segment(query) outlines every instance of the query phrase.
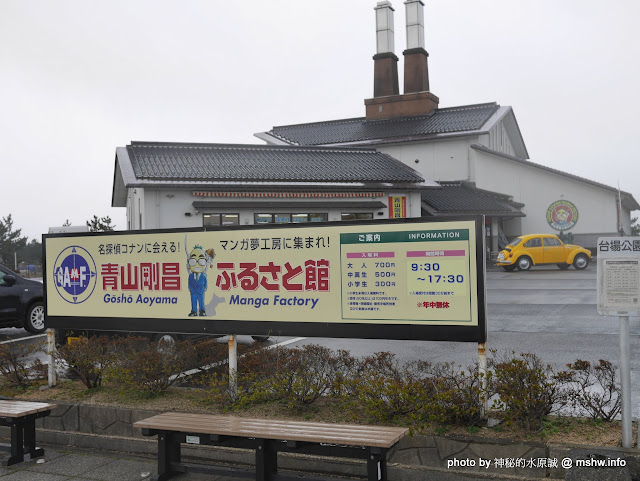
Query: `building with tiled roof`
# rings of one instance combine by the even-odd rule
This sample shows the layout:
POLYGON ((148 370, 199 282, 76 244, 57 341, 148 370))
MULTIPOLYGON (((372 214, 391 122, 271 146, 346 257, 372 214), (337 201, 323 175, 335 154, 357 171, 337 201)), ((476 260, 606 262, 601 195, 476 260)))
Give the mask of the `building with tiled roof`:
POLYGON ((524 217, 525 213, 520 212, 523 205, 510 200, 508 196, 499 196, 493 193, 488 193, 478 190, 472 185, 462 182, 440 182, 438 187, 426 187, 421 190, 422 209, 431 216, 474 215, 483 215, 493 218, 503 218, 524 217))
POLYGON ((128 229, 150 229, 274 223, 294 223, 336 220, 381 219, 395 216, 392 203, 400 204, 406 217, 419 217, 421 213, 420 188, 439 185, 424 179, 418 172, 388 155, 369 147, 350 148, 334 147, 172 143, 168 142, 132 142, 129 146, 117 148, 112 199, 112 206, 127 208, 128 229))
POLYGON ((512 107, 491 103, 441 108, 439 98, 430 91, 428 71, 428 55, 424 43, 423 4, 421 0, 406 0, 405 4, 407 24, 407 48, 404 52, 404 93, 400 94, 398 78, 398 58, 394 52, 394 9, 389 1, 379 1, 376 7, 376 26, 377 50, 374 56, 374 97, 365 100, 365 117, 275 127, 254 135, 271 145, 374 147, 418 171, 424 178, 437 181, 441 188, 426 188, 422 195, 422 216, 435 216, 449 214, 482 214, 486 216, 487 244, 491 253, 497 253, 501 239, 529 233, 571 233, 577 243, 594 249, 598 237, 631 233, 631 212, 640 208, 631 194, 606 185, 530 161, 528 153, 512 107), (553 221, 557 208, 573 220, 564 224, 553 221))

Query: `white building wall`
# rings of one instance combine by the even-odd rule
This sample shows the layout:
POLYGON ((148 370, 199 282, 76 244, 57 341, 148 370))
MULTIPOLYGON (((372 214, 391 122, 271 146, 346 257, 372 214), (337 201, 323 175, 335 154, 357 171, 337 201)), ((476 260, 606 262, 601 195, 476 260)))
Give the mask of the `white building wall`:
POLYGON ((558 200, 568 200, 576 205, 579 215, 578 222, 570 231, 576 236, 576 243, 580 240, 590 247, 595 247, 594 235, 617 235, 617 192, 608 190, 541 169, 521 164, 508 159, 476 151, 477 188, 511 195, 515 201, 526 204, 522 210, 526 215, 521 221, 521 233, 558 233, 547 224, 546 213, 551 203, 558 200))
POLYGON ((442 181, 472 180, 472 174, 469 167, 469 157, 470 145, 477 142, 477 137, 461 137, 449 140, 441 140, 429 142, 416 142, 375 146, 380 151, 390 155, 417 171, 426 179, 442 181))
POLYGON ((488 135, 481 136, 479 144, 480 143, 493 150, 506 154, 514 156, 516 155, 503 121, 496 124, 490 131, 488 135))
POLYGON ((144 221, 145 223, 144 214, 145 210, 144 205, 144 189, 139 187, 128 189, 127 204, 127 222, 129 230, 139 230, 144 228, 144 221))
MULTIPOLYGON (((421 195, 419 192, 414 192, 410 194, 408 201, 409 205, 408 211, 407 213, 408 217, 416 218, 422 216, 421 195)), ((388 209, 387 211, 387 218, 388 216, 388 209)))
MULTIPOLYGON (((296 208, 291 206, 292 199, 287 200, 288 205, 280 208, 271 207, 264 209, 256 206, 256 198, 233 198, 236 206, 232 208, 207 208, 205 212, 196 210, 193 206, 193 201, 206 200, 194 196, 190 190, 153 189, 129 188, 127 211, 128 223, 131 230, 146 229, 191 228, 199 228, 203 226, 203 213, 238 214, 240 225, 254 225, 254 214, 259 213, 296 212, 296 208), (140 223, 140 213, 142 213, 142 223, 140 223), (245 209, 242 204, 247 204, 245 209)), ((421 201, 419 192, 403 191, 396 191, 376 199, 388 206, 373 212, 374 219, 389 219, 389 196, 407 196, 407 217, 421 217, 421 201)), ((318 207, 301 209, 309 213, 328 213, 328 221, 341 221, 341 213, 372 212, 370 209, 344 207, 340 208, 327 209, 322 203, 328 199, 318 199, 310 198, 303 200, 315 202, 318 207)), ((354 198, 354 203, 364 199, 354 198)), ((270 198, 264 200, 275 201, 270 198)))
POLYGON ((201 214, 197 214, 191 203, 196 199, 192 196, 191 191, 164 189, 166 190, 147 189, 146 202, 146 229, 189 228, 202 226, 202 218, 201 214))

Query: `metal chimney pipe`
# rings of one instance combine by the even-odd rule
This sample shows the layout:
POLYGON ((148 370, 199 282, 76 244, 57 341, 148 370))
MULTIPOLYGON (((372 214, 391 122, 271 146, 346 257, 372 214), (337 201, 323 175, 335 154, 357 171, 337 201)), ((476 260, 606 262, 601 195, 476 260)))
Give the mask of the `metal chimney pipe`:
POLYGON ((406 20, 406 27, 407 49, 402 53, 405 57, 404 68, 404 94, 410 93, 429 91, 428 66, 428 53, 424 47, 425 43, 424 34, 424 3, 420 0, 405 0, 406 20))
POLYGON ((374 60, 374 97, 397 95, 399 94, 399 87, 397 67, 398 58, 394 53, 395 44, 394 39, 394 9, 389 1, 385 0, 379 2, 374 9, 376 13, 376 45, 377 51, 373 58, 374 60))

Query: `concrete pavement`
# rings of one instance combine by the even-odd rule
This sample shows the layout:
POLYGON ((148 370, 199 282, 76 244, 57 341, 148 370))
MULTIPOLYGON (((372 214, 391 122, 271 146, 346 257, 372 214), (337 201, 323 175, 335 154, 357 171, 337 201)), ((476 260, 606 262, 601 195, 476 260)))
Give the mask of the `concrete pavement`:
MULTIPOLYGON (((132 456, 120 453, 99 452, 75 448, 69 449, 44 445, 46 456, 9 467, 0 467, 0 480, 6 481, 139 481, 149 480, 157 472, 155 458, 148 457, 132 456)), ((221 476, 216 476, 193 473, 185 473, 173 477, 177 481, 226 481, 233 478, 221 476)))
MULTIPOLYGON (((149 481, 156 472, 156 458, 130 455, 122 453, 88 450, 77 448, 65 448, 42 445, 45 449, 45 456, 9 467, 0 467, 0 481, 149 481)), ((401 471, 389 474, 390 481, 484 481, 492 479, 513 479, 515 478, 492 475, 483 475, 449 472, 439 470, 427 471, 423 470, 414 473, 401 471)), ((183 473, 170 478, 176 481, 231 481, 240 478, 197 473, 183 473)), ((318 478, 311 474, 291 473, 292 478, 304 480, 329 479, 352 481, 363 478, 329 477, 318 478)), ((520 477, 518 481, 526 481, 531 478, 520 477)))

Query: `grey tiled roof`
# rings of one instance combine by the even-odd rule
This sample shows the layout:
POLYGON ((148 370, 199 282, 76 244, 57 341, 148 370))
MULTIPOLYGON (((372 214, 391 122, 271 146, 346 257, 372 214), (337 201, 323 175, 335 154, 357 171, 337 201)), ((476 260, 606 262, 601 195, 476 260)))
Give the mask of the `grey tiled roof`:
POLYGON ((431 214, 481 214, 497 216, 512 216, 517 217, 525 215, 518 209, 522 204, 511 202, 479 190, 460 182, 440 182, 442 188, 428 188, 421 191, 421 201, 428 206, 431 214))
POLYGON ((287 143, 301 145, 322 145, 410 137, 426 137, 437 134, 473 131, 480 129, 500 107, 495 103, 487 103, 467 106, 437 109, 426 115, 368 121, 362 118, 275 127, 267 133, 287 143))
POLYGON ((136 178, 147 180, 188 181, 272 181, 293 182, 297 181, 314 182, 396 182, 420 183, 424 180, 419 173, 390 156, 371 149, 275 146, 265 145, 163 143, 155 142, 133 142, 126 148, 136 178))

